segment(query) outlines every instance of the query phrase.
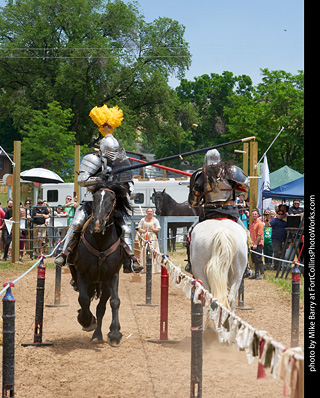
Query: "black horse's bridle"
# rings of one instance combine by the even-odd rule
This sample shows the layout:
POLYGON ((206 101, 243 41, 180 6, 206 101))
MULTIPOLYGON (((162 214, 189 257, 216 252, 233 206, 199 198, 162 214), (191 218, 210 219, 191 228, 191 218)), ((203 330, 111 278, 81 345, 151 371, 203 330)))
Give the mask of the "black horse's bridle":
POLYGON ((116 195, 114 191, 107 188, 101 188, 98 190, 102 190, 110 192, 114 195, 114 198, 113 205, 110 211, 107 215, 106 219, 106 223, 108 223, 109 219, 115 208, 116 204, 116 195))
MULTIPOLYGON (((99 272, 99 277, 100 275, 100 268, 105 258, 115 251, 120 244, 120 238, 110 247, 104 251, 100 251, 95 248, 86 240, 84 232, 81 237, 81 239, 83 243, 91 254, 92 254, 98 258, 99 272)), ((116 196, 115 192, 109 189, 105 188, 101 188, 98 190, 104 190, 110 192, 114 195, 113 205, 110 211, 107 216, 106 220, 106 224, 108 222, 111 215, 115 208, 116 204, 116 196)), ((94 216, 92 215, 91 215, 90 219, 94 216)))

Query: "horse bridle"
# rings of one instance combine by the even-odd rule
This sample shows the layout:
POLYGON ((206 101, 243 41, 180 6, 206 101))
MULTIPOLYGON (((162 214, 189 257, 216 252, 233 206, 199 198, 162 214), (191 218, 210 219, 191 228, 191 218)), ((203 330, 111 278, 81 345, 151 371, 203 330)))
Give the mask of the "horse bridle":
POLYGON ((100 188, 99 190, 107 191, 112 193, 114 196, 113 206, 112 207, 106 218, 106 223, 108 223, 109 219, 115 208, 116 204, 116 195, 114 191, 107 188, 100 188))
MULTIPOLYGON (((96 249, 86 240, 85 235, 83 230, 83 232, 81 236, 82 241, 90 253, 97 257, 98 258, 99 272, 99 276, 100 274, 100 268, 105 258, 115 251, 120 244, 120 237, 112 246, 105 250, 106 251, 101 252, 96 249)), ((106 220, 106 224, 109 220, 110 216, 114 210, 116 205, 116 196, 115 192, 109 189, 105 188, 101 188, 98 190, 102 190, 107 191, 113 193, 114 197, 113 205, 110 211, 107 216, 106 220)), ((88 221, 94 216, 92 214, 90 218, 88 221)))

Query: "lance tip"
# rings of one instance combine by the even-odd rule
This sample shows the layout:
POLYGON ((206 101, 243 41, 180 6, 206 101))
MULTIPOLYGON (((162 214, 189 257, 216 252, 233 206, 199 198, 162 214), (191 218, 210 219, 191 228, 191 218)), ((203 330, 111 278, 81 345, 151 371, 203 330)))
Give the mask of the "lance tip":
POLYGON ((252 139, 253 139, 257 138, 254 136, 250 136, 252 137, 247 137, 242 139, 242 142, 248 141, 252 139))

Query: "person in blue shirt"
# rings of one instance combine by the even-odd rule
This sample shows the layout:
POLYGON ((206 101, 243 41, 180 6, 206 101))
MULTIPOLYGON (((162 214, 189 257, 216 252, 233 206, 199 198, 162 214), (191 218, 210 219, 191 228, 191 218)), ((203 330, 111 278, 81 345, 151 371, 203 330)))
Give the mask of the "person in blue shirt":
MULTIPOLYGON (((281 258, 283 248, 283 244, 286 238, 286 231, 287 223, 283 220, 286 216, 285 212, 281 209, 277 212, 277 216, 270 221, 270 225, 272 228, 272 232, 271 236, 273 251, 273 256, 276 258, 281 258)), ((281 262, 278 260, 274 260, 274 267, 276 271, 281 265, 281 262)))

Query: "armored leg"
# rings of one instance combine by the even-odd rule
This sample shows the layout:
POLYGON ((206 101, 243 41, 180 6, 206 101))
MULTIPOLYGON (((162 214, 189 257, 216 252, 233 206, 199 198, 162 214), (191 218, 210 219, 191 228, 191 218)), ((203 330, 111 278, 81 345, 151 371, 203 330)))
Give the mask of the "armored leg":
POLYGON ((118 211, 115 216, 115 222, 120 226, 122 231, 121 238, 121 244, 126 254, 125 259, 123 263, 123 267, 124 273, 136 272, 137 273, 142 271, 143 267, 138 260, 134 255, 132 251, 131 238, 131 232, 130 228, 126 223, 122 215, 118 211))
POLYGON ((54 262, 57 265, 62 267, 66 265, 66 261, 68 256, 74 249, 78 243, 81 233, 83 226, 88 216, 85 207, 81 203, 77 209, 74 218, 69 226, 65 239, 63 247, 62 252, 55 257, 54 262))
POLYGON ((192 268, 190 260, 190 253, 191 235, 192 231, 194 228, 199 222, 199 220, 196 220, 189 229, 186 243, 187 259, 187 263, 185 267, 185 271, 192 274, 192 268))

